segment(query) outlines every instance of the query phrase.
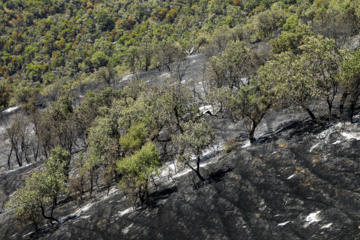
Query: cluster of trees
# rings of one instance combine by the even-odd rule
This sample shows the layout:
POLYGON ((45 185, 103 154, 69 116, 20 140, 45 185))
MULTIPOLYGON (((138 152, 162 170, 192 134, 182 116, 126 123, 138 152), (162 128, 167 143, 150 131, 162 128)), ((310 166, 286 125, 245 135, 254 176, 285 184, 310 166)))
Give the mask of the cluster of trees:
POLYGON ((45 166, 43 170, 33 173, 26 181, 25 187, 14 193, 14 196, 6 206, 15 210, 14 213, 17 219, 25 221, 30 221, 34 224, 36 231, 38 228, 38 223, 41 216, 51 221, 58 221, 54 216, 54 211, 58 204, 58 199, 62 197, 67 191, 66 184, 68 180, 70 159, 70 153, 59 147, 55 147, 51 152, 51 156, 45 161, 45 166))
MULTIPOLYGON (((17 218, 21 220, 32 221, 36 226, 41 216, 52 221, 58 221, 53 215, 58 199, 69 193, 82 199, 86 192, 91 196, 96 186, 105 186, 109 191, 114 181, 122 189, 126 191, 133 202, 142 204, 149 202, 150 183, 157 174, 162 162, 161 157, 170 154, 175 155, 181 165, 191 167, 200 179, 204 180, 199 167, 202 154, 214 142, 214 135, 212 129, 204 119, 192 92, 178 81, 170 81, 159 87, 147 85, 143 82, 132 81, 120 91, 108 88, 98 94, 91 92, 86 93, 79 107, 75 108, 71 97, 68 92, 63 93, 48 109, 34 113, 25 112, 21 117, 17 117, 27 123, 23 125, 32 129, 32 133, 24 135, 25 143, 31 142, 37 145, 38 154, 45 157, 45 170, 33 173, 26 181, 25 187, 14 195, 8 206, 13 209, 17 218), (41 180, 40 186, 33 186, 41 180), (71 165, 72 175, 68 174, 71 165)), ((7 128, 8 136, 11 137, 11 130, 18 126, 19 122, 13 121, 11 125, 7 128)), ((17 143, 10 142, 10 148, 23 154, 24 149, 17 149, 17 143)))
MULTIPOLYGON (((31 175, 24 187, 15 194, 8 206, 13 208, 18 219, 38 223, 40 215, 52 221, 58 220, 52 215, 59 199, 70 192, 82 198, 86 192, 91 196, 96 186, 103 185, 109 190, 114 182, 127 193, 135 203, 146 203, 149 199, 150 184, 162 163, 163 156, 171 156, 184 166, 189 166, 203 182, 204 178, 200 170, 201 155, 214 143, 214 133, 200 110, 198 94, 191 91, 179 81, 169 81, 160 86, 154 86, 138 81, 131 81, 120 90, 111 89, 118 71, 136 72, 158 66, 166 66, 169 71, 178 71, 178 79, 181 80, 181 64, 187 55, 201 50, 209 57, 206 72, 206 94, 200 97, 202 103, 213 105, 213 115, 221 114, 236 120, 243 119, 252 143, 256 141, 255 129, 272 107, 295 105, 307 112, 313 121, 321 125, 334 116, 333 106, 339 94, 340 116, 347 116, 352 120, 360 93, 360 50, 345 50, 341 48, 344 39, 359 32, 360 2, 347 0, 283 1, 262 0, 244 1, 164 1, 160 2, 123 0, 92 3, 83 1, 62 2, 46 1, 36 7, 32 1, 9 1, 0 3, 1 28, 8 34, 0 36, 1 58, 1 70, 0 100, 3 107, 7 107, 11 98, 23 106, 23 111, 6 129, 9 165, 13 155, 19 167, 32 158, 36 161, 41 156, 46 159, 44 169, 31 175), (41 111, 35 108, 45 84, 66 83, 64 76, 71 76, 76 72, 92 74, 98 81, 106 81, 110 87, 99 93, 88 92, 77 108, 71 95, 71 87, 65 84, 55 89, 59 94, 47 109, 41 111), (271 51, 259 51, 250 47, 256 40, 270 38, 271 51), (326 105, 326 114, 311 107, 313 101, 326 105), (329 23, 341 24, 341 27, 329 29, 329 23), (70 165, 74 174, 69 174, 70 165)), ((74 81, 87 77, 83 75, 69 80, 74 81)))
MULTIPOLYGON (((62 93, 50 108, 40 112, 30 107, 22 116, 18 116, 6 130, 10 146, 10 153, 15 152, 17 162, 20 167, 24 158, 28 162, 29 150, 36 156, 42 155, 46 158, 44 170, 34 173, 27 180, 24 188, 17 192, 7 206, 14 209, 16 217, 21 220, 32 221, 36 226, 41 216, 52 221, 58 220, 52 215, 59 199, 69 192, 82 198, 87 191, 91 195, 96 186, 103 185, 109 190, 115 181, 120 188, 126 191, 134 203, 145 203, 149 201, 150 183, 157 174, 161 163, 161 156, 173 156, 184 166, 190 167, 201 181, 205 180, 200 171, 201 156, 214 142, 214 132, 204 118, 193 92, 186 86, 177 81, 169 81, 160 86, 153 86, 137 81, 132 81, 121 90, 108 88, 99 93, 88 92, 76 109, 69 92, 62 93), (72 162, 73 175, 69 176, 71 153, 81 150, 72 162)), ((224 114, 236 120, 243 119, 248 130, 250 142, 255 142, 255 130, 270 108, 277 106, 287 106, 292 103, 304 109, 316 123, 321 124, 333 117, 332 107, 335 97, 341 89, 340 114, 344 114, 344 106, 348 99, 349 105, 347 113, 351 120, 360 94, 360 51, 340 50, 333 39, 324 38, 309 31, 302 38, 297 47, 290 45, 281 52, 263 56, 250 49, 244 41, 236 40, 228 44, 224 51, 210 59, 206 74, 210 91, 205 96, 206 101, 216 109, 216 114, 224 114), (312 100, 323 101, 327 106, 326 118, 318 118, 309 104, 312 100)), ((281 51, 276 48, 284 36, 281 35, 272 42, 274 51, 281 51)))
POLYGON ((205 50, 211 56, 224 50, 227 41, 235 37, 247 41, 256 41, 270 36, 285 24, 286 19, 296 16, 302 23, 310 25, 315 33, 340 41, 344 40, 344 36, 351 36, 359 31, 360 2, 347 0, 325 1, 299 0, 295 1, 285 0, 210 1, 206 0, 166 1, 103 1, 89 2, 81 0, 68 2, 51 0, 41 1, 10 0, 0 2, 0 24, 3 34, 0 38, 0 104, 4 107, 8 106, 10 100, 15 98, 17 86, 22 82, 32 83, 37 82, 41 91, 47 85, 56 83, 66 78, 81 74, 82 79, 98 79, 109 82, 119 74, 129 71, 133 73, 172 63, 182 59, 186 55, 205 50))
POLYGON ((244 119, 249 133, 250 142, 255 142, 254 132, 259 123, 271 107, 295 105, 300 107, 307 112, 313 121, 321 125, 333 117, 333 107, 336 96, 342 91, 341 98, 339 102, 340 115, 341 119, 347 116, 352 123, 355 108, 359 97, 359 49, 354 51, 340 49, 336 41, 316 34, 312 31, 310 26, 301 24, 296 16, 288 19, 280 36, 270 41, 273 50, 267 55, 260 55, 255 51, 250 50, 245 42, 237 40, 227 45, 226 49, 217 56, 211 58, 208 63, 207 76, 209 83, 210 92, 208 96, 208 100, 218 112, 226 113, 235 119, 244 119), (323 118, 323 112, 316 113, 310 104, 315 102, 323 101, 327 106, 327 117, 323 118), (349 102, 348 112, 344 112, 344 106, 348 98, 349 102))
MULTIPOLYGON (((6 1, 0 0, 0 26, 2 34, 0 38, 0 76, 2 85, 8 89, 22 82, 38 82, 44 85, 52 84, 60 79, 77 74, 83 74, 83 78, 88 77, 93 78, 96 72, 101 68, 111 68, 115 74, 128 71, 133 72, 145 70, 176 61, 180 53, 196 53, 205 42, 205 37, 212 33, 215 25, 222 25, 233 26, 243 18, 242 7, 227 1, 162 1, 158 2, 150 1, 100 1, 92 2, 80 0, 71 2, 50 0, 40 1, 11 0, 6 1)), ((5 104, 5 108, 8 103, 8 98, 4 97, 5 104)))

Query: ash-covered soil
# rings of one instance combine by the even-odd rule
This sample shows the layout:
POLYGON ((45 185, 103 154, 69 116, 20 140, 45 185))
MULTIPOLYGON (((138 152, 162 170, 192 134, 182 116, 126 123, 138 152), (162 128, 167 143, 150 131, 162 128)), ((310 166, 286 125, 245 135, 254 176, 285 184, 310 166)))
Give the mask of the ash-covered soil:
MULTIPOLYGON (((131 207, 122 193, 113 188, 108 197, 105 190, 100 190, 94 198, 81 203, 81 208, 77 207, 74 202, 68 201, 63 202, 56 213, 62 223, 49 227, 45 227, 38 233, 33 233, 32 226, 15 222, 9 213, 1 213, 0 218, 0 230, 2 239, 360 239, 360 182, 359 173, 360 123, 346 124, 338 123, 322 128, 305 119, 293 119, 288 114, 288 121, 277 121, 277 115, 273 112, 267 118, 258 135, 261 139, 250 147, 246 141, 238 141, 234 150, 227 154, 221 153, 203 162, 203 174, 208 177, 206 182, 200 183, 192 172, 187 171, 174 174, 172 178, 164 177, 156 180, 158 187, 153 189, 151 206, 135 209, 131 207)), ((245 131, 237 124, 232 124, 224 119, 211 118, 211 122, 225 133, 233 133, 231 137, 245 135, 245 131)), ((3 185, 10 186, 16 180, 12 179, 24 170, 17 170, 0 176, 3 185)))
MULTIPOLYGON (((62 200, 55 213, 60 222, 51 226, 47 221, 43 221, 41 230, 35 233, 32 225, 15 221, 12 215, 3 208, 5 204, 16 189, 24 185, 24 179, 33 171, 41 167, 42 161, 9 171, 4 168, 0 174, 0 239, 172 239, 285 239, 360 239, 360 167, 359 163, 360 135, 360 115, 356 116, 354 124, 344 124, 336 120, 324 127, 320 127, 310 121, 306 114, 295 109, 271 111, 260 124, 256 132, 257 143, 250 145, 242 122, 234 123, 227 119, 206 116, 217 134, 217 143, 214 149, 210 149, 203 158, 202 173, 207 179, 205 183, 200 183, 196 176, 188 169, 180 172, 174 172, 172 163, 166 163, 161 177, 155 180, 157 187, 153 187, 150 206, 134 209, 123 194, 113 186, 108 196, 106 189, 99 188, 92 198, 80 202, 71 197, 62 200), (226 141, 235 139, 232 152, 221 153, 226 141)), ((202 80, 198 70, 204 67, 205 59, 201 54, 190 58, 190 64, 182 81, 194 80, 194 86, 198 92, 202 92, 202 80)), ((162 82, 172 74, 154 69, 149 72, 123 78, 120 83, 125 84, 131 78, 146 79, 162 82)), ((0 128, 6 120, 8 115, 2 114, 0 128)), ((5 158, 1 157, 1 166, 6 164, 5 158)))

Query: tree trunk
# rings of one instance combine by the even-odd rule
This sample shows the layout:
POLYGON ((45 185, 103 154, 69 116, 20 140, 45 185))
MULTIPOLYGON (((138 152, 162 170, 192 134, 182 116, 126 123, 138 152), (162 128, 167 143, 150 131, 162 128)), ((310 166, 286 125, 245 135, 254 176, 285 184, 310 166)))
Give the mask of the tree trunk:
POLYGON ((171 73, 171 68, 170 67, 171 63, 169 63, 165 64, 165 65, 170 73, 171 73))
POLYGON ((93 170, 90 170, 90 190, 89 195, 90 193, 90 199, 93 191, 94 184, 93 183, 94 179, 92 178, 94 178, 93 173, 94 175, 93 170))
POLYGON ((144 198, 142 189, 142 185, 140 185, 138 189, 138 194, 141 206, 144 202, 144 198))
POLYGON ((54 219, 53 218, 53 213, 55 208, 57 204, 57 199, 58 198, 54 197, 52 203, 50 215, 50 218, 54 219))
POLYGON ((355 84, 354 83, 352 87, 354 88, 354 89, 351 95, 351 99, 350 104, 349 115, 351 123, 353 123, 353 117, 355 112, 356 104, 357 104, 360 93, 360 76, 358 79, 357 77, 355 84))
POLYGON ((328 107, 328 120, 330 120, 332 112, 332 102, 328 97, 327 101, 328 107))
POLYGON ((79 181, 80 181, 79 186, 80 197, 82 201, 82 198, 85 192, 84 189, 84 176, 81 174, 79 181))
POLYGON ((351 102, 349 110, 349 115, 351 123, 353 123, 353 118, 355 111, 356 104, 357 102, 357 98, 352 101, 351 102))
POLYGON ((255 133, 255 130, 258 124, 253 120, 252 123, 252 125, 249 131, 249 137, 250 143, 254 143, 256 140, 255 135, 254 137, 255 133))
POLYGON ((184 131, 180 123, 180 118, 177 107, 176 105, 173 110, 174 110, 175 115, 176 119, 176 124, 178 128, 183 135, 184 131))
POLYGON ((11 156, 13 151, 13 147, 12 146, 9 154, 8 157, 8 168, 10 171, 11 163, 11 156))
POLYGON ((34 162, 36 162, 38 157, 40 146, 39 142, 37 140, 36 146, 37 147, 33 148, 34 160, 34 162))
POLYGON ((306 106, 303 104, 301 106, 309 115, 314 122, 318 123, 318 120, 311 110, 306 106))
POLYGON ((344 110, 344 105, 349 93, 348 92, 346 89, 342 95, 340 102, 339 109, 340 111, 340 115, 342 115, 344 110))
POLYGON ((21 167, 22 167, 23 164, 22 163, 21 155, 20 157, 19 154, 16 148, 15 149, 15 153, 17 162, 20 168, 21 167))
POLYGON ((35 232, 37 232, 39 229, 38 224, 36 220, 32 221, 35 228, 35 232))
POLYGON ((201 181, 205 181, 205 179, 201 176, 200 171, 200 157, 198 157, 197 160, 197 166, 195 170, 190 164, 187 164, 196 174, 201 181))
POLYGON ((331 104, 328 100, 328 120, 332 119, 331 118, 331 115, 332 103, 331 104))
POLYGON ((43 206, 39 207, 41 208, 41 212, 43 217, 46 219, 50 220, 51 225, 52 224, 52 220, 53 221, 59 222, 57 219, 51 216, 49 217, 45 215, 45 210, 43 206))

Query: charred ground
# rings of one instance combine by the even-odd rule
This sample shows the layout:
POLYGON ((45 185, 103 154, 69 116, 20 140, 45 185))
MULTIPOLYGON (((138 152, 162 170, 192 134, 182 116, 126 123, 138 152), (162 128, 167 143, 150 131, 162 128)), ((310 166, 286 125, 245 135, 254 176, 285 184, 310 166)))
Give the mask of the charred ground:
MULTIPOLYGON (((154 239, 356 239, 360 237, 359 222, 360 210, 359 167, 358 150, 360 146, 360 134, 359 123, 351 124, 333 123, 324 128, 316 125, 299 114, 297 120, 293 114, 283 114, 279 120, 276 112, 271 112, 259 130, 259 141, 250 146, 244 141, 238 140, 230 153, 219 153, 203 162, 203 175, 208 177, 204 183, 200 183, 192 172, 176 174, 170 178, 156 179, 157 187, 153 190, 151 198, 152 204, 146 207, 134 209, 114 187, 107 197, 105 189, 99 189, 94 198, 81 202, 79 208, 71 198, 63 201, 57 211, 62 223, 41 228, 40 232, 34 233, 31 225, 19 225, 9 213, 1 213, 1 237, 5 239, 154 239)), ((227 120, 212 117, 211 124, 218 127, 219 136, 231 138, 245 134, 245 130, 227 120)), ((17 188, 15 178, 20 177, 34 167, 1 174, 2 192, 7 196, 17 188)))

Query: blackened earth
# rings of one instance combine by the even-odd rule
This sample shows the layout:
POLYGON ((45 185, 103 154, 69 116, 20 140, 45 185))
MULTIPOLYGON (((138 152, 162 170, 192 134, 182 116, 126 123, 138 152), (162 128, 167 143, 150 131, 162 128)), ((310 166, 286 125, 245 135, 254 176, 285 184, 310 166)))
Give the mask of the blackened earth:
MULTIPOLYGON (((221 153, 208 160, 202 171, 207 178, 204 183, 200 183, 192 172, 178 176, 173 176, 173 180, 158 179, 158 189, 154 188, 152 195, 152 205, 134 210, 127 202, 123 194, 115 191, 108 196, 100 188, 98 196, 82 204, 86 209, 78 215, 74 214, 78 208, 72 201, 65 202, 58 208, 57 216, 65 217, 64 222, 50 227, 44 227, 38 233, 34 233, 31 225, 16 223, 10 213, 1 213, 1 238, 6 239, 356 239, 360 238, 360 175, 359 157, 360 141, 343 136, 350 128, 352 134, 357 134, 358 124, 330 125, 326 128, 320 127, 306 120, 289 120, 279 125, 273 134, 267 133, 252 146, 247 146, 245 141, 239 141, 234 150, 227 154, 221 153)), ((1 175, 2 185, 7 186, 7 181, 15 181, 12 177, 17 171, 1 175)), ((214 119, 213 123, 220 124, 224 120, 214 119)))
MULTIPOLYGON (((51 226, 46 220, 40 224, 40 231, 36 232, 30 223, 19 223, 4 207, 10 196, 20 187, 24 186, 24 179, 32 172, 42 167, 41 161, 28 166, 10 171, 4 170, 0 175, 0 239, 176 239, 277 239, 360 239, 360 126, 359 115, 354 119, 358 121, 353 124, 343 124, 336 118, 326 126, 321 127, 311 122, 307 116, 297 109, 272 111, 266 117, 256 131, 257 142, 251 146, 246 139, 247 135, 242 122, 234 123, 228 120, 209 116, 207 117, 216 132, 218 145, 223 146, 225 141, 233 140, 233 150, 224 154, 217 149, 204 158, 202 173, 206 178, 206 182, 200 182, 191 171, 173 174, 172 178, 166 176, 156 179, 157 187, 153 187, 151 195, 151 204, 138 208, 133 208, 124 195, 114 185, 108 196, 106 189, 98 188, 93 198, 86 197, 84 201, 79 202, 72 196, 62 200, 54 215, 62 222, 51 226)), ((164 74, 155 69, 151 71, 155 79, 164 74)), ((194 87, 201 90, 201 79, 195 79, 194 87)), ((206 62, 200 56, 196 56, 194 64, 206 62)), ((192 80, 197 77, 190 71, 192 80)), ((182 81, 188 81, 187 76, 182 81)))

